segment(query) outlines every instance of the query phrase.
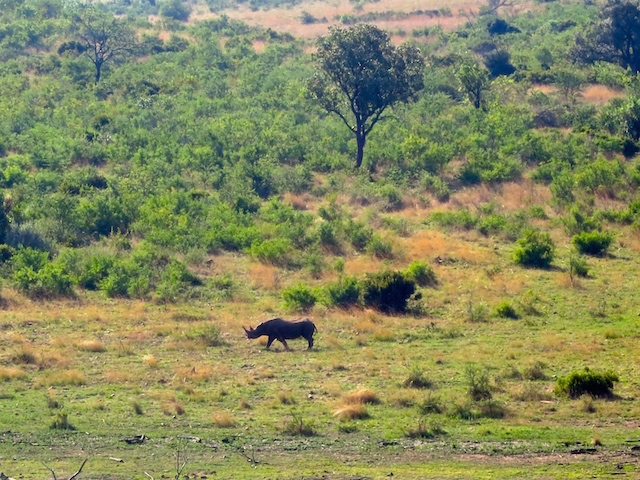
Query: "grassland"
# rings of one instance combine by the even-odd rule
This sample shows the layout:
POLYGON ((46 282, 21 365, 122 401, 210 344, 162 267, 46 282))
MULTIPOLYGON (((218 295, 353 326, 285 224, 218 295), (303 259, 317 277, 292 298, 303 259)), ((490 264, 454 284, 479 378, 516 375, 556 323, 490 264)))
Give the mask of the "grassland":
MULTIPOLYGON (((481 187, 460 190, 447 203, 426 205, 406 197, 403 210, 377 215, 377 207, 350 204, 347 196, 337 199, 355 215, 369 220, 394 243, 395 259, 382 261, 366 255, 348 257, 344 273, 358 275, 387 266, 400 269, 416 258, 432 264, 439 284, 422 291, 427 312, 418 316, 388 316, 364 309, 338 310, 317 306, 308 314, 318 326, 316 348, 308 352, 301 341, 290 342, 295 351, 285 352, 279 343, 266 352, 263 343, 246 340, 241 327, 283 314, 279 289, 303 280, 320 284, 336 277, 332 272, 317 280, 228 254, 201 260, 199 275, 232 275, 239 285, 226 301, 163 306, 150 301, 109 300, 85 292, 73 301, 34 302, 5 287, 0 325, 0 470, 17 478, 46 478, 45 462, 60 475, 74 473, 84 457, 89 459, 81 478, 102 479, 174 478, 176 451, 188 456, 184 473, 218 478, 383 478, 392 473, 397 478, 579 478, 638 473, 635 452, 640 402, 636 397, 640 364, 637 294, 640 283, 632 268, 640 259, 640 242, 634 229, 620 230, 608 256, 589 258, 591 276, 579 279, 568 276, 569 241, 553 210, 544 204, 549 192, 524 180, 492 189, 481 187), (550 270, 525 269, 512 263, 512 243, 473 232, 437 229, 430 220, 433 211, 455 210, 461 205, 485 205, 489 201, 503 214, 543 205, 548 218, 535 221, 552 233, 559 255, 550 270), (553 394, 557 378, 584 367, 619 374, 614 399, 566 399, 553 394), (492 400, 489 404, 473 403, 468 396, 468 371, 486 372, 492 400), (517 319, 500 318, 495 312, 497 304, 507 300, 519 314, 517 319), (148 437, 141 445, 128 445, 124 439, 140 435, 148 437), (403 222, 402 234, 383 226, 403 222), (410 384, 411 377, 425 380, 424 385, 410 384)), ((308 197, 305 209, 315 210, 320 204, 308 197)))

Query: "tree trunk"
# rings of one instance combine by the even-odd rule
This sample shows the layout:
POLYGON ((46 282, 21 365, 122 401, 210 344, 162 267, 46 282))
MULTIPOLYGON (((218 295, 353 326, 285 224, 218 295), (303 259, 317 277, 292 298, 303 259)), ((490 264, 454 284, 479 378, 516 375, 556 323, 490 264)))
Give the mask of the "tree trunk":
POLYGON ((365 141, 366 143, 366 136, 363 129, 357 129, 359 130, 356 134, 357 145, 356 168, 360 168, 363 160, 365 141))

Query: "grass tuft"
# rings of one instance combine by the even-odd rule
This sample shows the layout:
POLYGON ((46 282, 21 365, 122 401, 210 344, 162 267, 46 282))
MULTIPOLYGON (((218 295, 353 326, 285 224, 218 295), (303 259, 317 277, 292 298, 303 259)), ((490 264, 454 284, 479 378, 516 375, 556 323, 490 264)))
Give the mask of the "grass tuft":
POLYGON ((212 419, 214 424, 215 425, 220 428, 230 428, 235 426, 235 421, 232 414, 228 412, 222 412, 217 414, 213 415, 212 419))
POLYGON ((106 351, 106 349, 101 341, 97 340, 86 340, 77 344, 77 348, 83 351, 98 353, 106 351))
POLYGON ((349 393, 344 397, 345 403, 350 404, 376 404, 381 403, 377 395, 373 390, 365 388, 361 388, 356 390, 349 393))
POLYGON ((28 375, 24 371, 16 367, 0 367, 0 381, 10 381, 24 378, 28 375))
POLYGON ((337 407, 333 412, 333 416, 338 419, 342 421, 364 419, 371 418, 364 404, 350 404, 337 407))

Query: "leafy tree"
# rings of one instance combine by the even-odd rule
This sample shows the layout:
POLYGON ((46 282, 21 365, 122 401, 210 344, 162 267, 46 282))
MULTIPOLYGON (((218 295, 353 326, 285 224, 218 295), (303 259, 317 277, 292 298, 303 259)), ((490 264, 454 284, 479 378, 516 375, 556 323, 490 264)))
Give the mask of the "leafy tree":
POLYGON ((423 60, 417 47, 403 45, 395 49, 386 33, 372 25, 363 24, 344 29, 336 27, 330 29, 330 34, 319 39, 317 52, 315 56, 318 72, 308 84, 311 95, 327 112, 335 114, 343 121, 356 137, 357 145, 356 168, 361 166, 366 138, 375 125, 381 120, 386 109, 399 102, 407 102, 424 87, 423 80, 423 60))
POLYGON ((554 82, 558 87, 565 101, 571 99, 575 99, 575 95, 578 94, 585 84, 587 80, 585 76, 580 72, 572 68, 565 67, 561 67, 554 70, 553 74, 554 78, 554 82))
POLYGON ((135 45, 135 34, 123 21, 89 4, 81 4, 73 12, 72 16, 73 34, 78 39, 62 44, 58 50, 59 54, 69 51, 74 51, 89 58, 95 67, 95 83, 97 84, 100 80, 104 64, 119 56, 131 51, 135 45))
POLYGON ((464 63, 455 74, 461 83, 464 90, 476 109, 480 108, 484 99, 484 93, 489 89, 490 83, 490 78, 487 71, 474 63, 464 63))
POLYGON ((609 0, 600 13, 601 21, 595 24, 586 33, 577 35, 572 53, 574 59, 589 63, 597 61, 605 61, 619 64, 624 68, 630 68, 635 75, 640 69, 640 4, 634 0, 609 0))
POLYGON ((186 22, 191 14, 191 7, 181 0, 171 0, 167 2, 164 2, 160 8, 160 14, 165 17, 171 18, 179 21, 186 22))

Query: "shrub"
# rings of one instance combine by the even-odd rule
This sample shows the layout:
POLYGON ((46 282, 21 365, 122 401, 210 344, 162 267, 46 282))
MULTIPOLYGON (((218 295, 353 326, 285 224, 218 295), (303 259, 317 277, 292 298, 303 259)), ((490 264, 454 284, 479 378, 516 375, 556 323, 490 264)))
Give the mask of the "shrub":
POLYGON ((220 328, 214 324, 210 323, 205 325, 195 328, 186 334, 187 338, 201 342, 210 347, 221 346, 225 343, 221 336, 220 328))
POLYGON ((13 258, 13 262, 14 270, 13 279, 17 288, 30 297, 35 298, 50 298, 62 296, 73 296, 72 281, 71 276, 60 263, 53 262, 49 261, 48 253, 28 248, 19 250, 13 258))
POLYGON ((433 438, 439 435, 443 435, 447 433, 446 431, 442 429, 439 425, 433 425, 429 426, 425 419, 420 419, 416 428, 414 429, 409 429, 406 433, 407 438, 417 438, 428 439, 433 438))
POLYGON ((326 286, 326 292, 330 304, 343 308, 346 308, 357 304, 360 300, 361 292, 361 285, 355 277, 342 277, 337 281, 326 286))
POLYGON ((317 301, 317 296, 309 286, 303 284, 299 284, 296 286, 283 290, 281 295, 283 300, 284 305, 288 310, 307 311, 315 305, 317 301))
POLYGON ((428 395, 426 399, 420 404, 418 408, 423 415, 432 414, 439 414, 444 412, 445 408, 438 397, 432 395, 428 395))
POLYGON ((469 322, 476 323, 483 322, 487 321, 488 313, 488 309, 485 303, 481 303, 474 305, 472 301, 469 301, 467 305, 467 319, 469 322))
POLYGON ((580 253, 591 255, 604 255, 608 249, 613 239, 612 235, 609 232, 595 231, 589 232, 581 232, 573 237, 572 242, 580 253))
POLYGON ((284 424, 283 433, 290 435, 310 437, 316 434, 313 427, 310 423, 305 421, 300 417, 294 414, 293 414, 291 419, 284 424))
POLYGON ((167 302, 174 302, 180 299, 188 296, 192 287, 198 286, 202 284, 199 278, 192 274, 183 263, 176 261, 172 261, 164 269, 157 287, 157 293, 160 300, 167 302))
POLYGON ((61 430, 70 430, 72 431, 77 429, 70 423, 68 419, 68 415, 65 413, 59 413, 54 420, 50 426, 50 429, 61 430))
POLYGON ((365 224, 360 222, 354 222, 349 220, 345 227, 345 233, 349 241, 356 250, 360 252, 366 249, 373 236, 373 230, 370 228, 365 226, 365 224))
POLYGON ((421 369, 417 368, 413 368, 410 373, 408 377, 403 384, 405 387, 412 388, 421 389, 430 388, 432 385, 432 381, 424 375, 424 373, 421 369))
POLYGON ((504 50, 494 50, 486 55, 484 59, 485 65, 493 77, 497 77, 503 75, 509 76, 515 72, 516 68, 511 64, 509 51, 504 50))
POLYGON ((423 287, 437 284, 437 279, 431 266, 427 265, 425 261, 413 261, 403 273, 406 279, 414 281, 418 285, 423 287))
POLYGON ((376 274, 367 274, 363 282, 363 297, 365 305, 375 308, 384 312, 405 312, 407 307, 407 301, 415 291, 416 285, 414 281, 406 278, 401 272, 384 271, 376 274))
POLYGON ((367 252, 377 258, 382 259, 389 259, 393 257, 393 250, 392 243, 383 239, 383 238, 376 234, 374 234, 367 245, 367 252))
POLYGON ((160 10, 160 14, 165 17, 171 18, 175 20, 180 21, 186 22, 191 14, 191 7, 187 3, 180 0, 169 0, 161 5, 160 10))
POLYGON ((431 216, 431 221, 443 227, 447 227, 458 228, 464 230, 470 230, 474 228, 478 222, 478 218, 469 212, 469 210, 465 208, 455 212, 434 212, 431 216))
POLYGON ((517 241, 518 245, 514 251, 514 261, 518 264, 529 267, 534 267, 545 268, 549 266, 553 260, 555 252, 555 247, 549 234, 538 230, 530 229, 526 229, 523 237, 517 241))
POLYGON ((476 366, 468 365, 465 370, 465 378, 467 386, 467 392, 472 401, 490 400, 492 397, 492 389, 489 382, 489 377, 486 369, 476 366))
POLYGON ((572 279, 574 276, 587 277, 589 273, 589 267, 584 257, 577 255, 571 255, 569 261, 569 274, 572 279))
POLYGON ((291 265, 290 253, 292 248, 291 241, 286 238, 275 238, 259 242, 254 242, 251 246, 251 255, 258 259, 260 262, 276 266, 285 267, 291 265))
POLYGON ((496 308, 496 313, 499 317, 504 318, 517 319, 518 315, 513 306, 507 301, 502 301, 496 308))
POLYGON ((424 171, 420 180, 423 188, 430 193, 440 202, 445 202, 449 200, 451 191, 449 187, 446 182, 439 177, 424 171))
POLYGON ((78 277, 78 283, 80 286, 89 290, 97 290, 100 282, 108 276, 110 270, 113 266, 115 262, 115 258, 113 256, 105 255, 94 255, 82 266, 81 271, 78 277))
POLYGON ((585 367, 584 371, 573 371, 567 377, 559 378, 556 387, 556 394, 561 395, 565 395, 573 399, 578 398, 584 394, 590 395, 593 397, 611 397, 614 383, 619 381, 619 377, 615 374, 608 372, 600 373, 591 371, 589 368, 585 367))

